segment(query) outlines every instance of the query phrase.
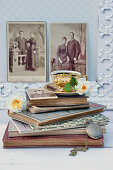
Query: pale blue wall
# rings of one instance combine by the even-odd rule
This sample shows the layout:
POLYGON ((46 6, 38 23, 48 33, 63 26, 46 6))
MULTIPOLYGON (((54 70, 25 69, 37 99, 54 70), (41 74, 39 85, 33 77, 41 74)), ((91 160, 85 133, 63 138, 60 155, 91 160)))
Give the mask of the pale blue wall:
POLYGON ((49 61, 49 23, 54 22, 72 22, 74 23, 79 22, 83 22, 88 23, 88 72, 88 76, 90 80, 96 80, 97 68, 97 42, 98 12, 97 5, 98 7, 97 1, 99 0, 0 0, 0 82, 8 81, 7 80, 7 58, 6 31, 6 21, 46 21, 47 23, 47 74, 48 76, 49 68, 48 69, 49 61))

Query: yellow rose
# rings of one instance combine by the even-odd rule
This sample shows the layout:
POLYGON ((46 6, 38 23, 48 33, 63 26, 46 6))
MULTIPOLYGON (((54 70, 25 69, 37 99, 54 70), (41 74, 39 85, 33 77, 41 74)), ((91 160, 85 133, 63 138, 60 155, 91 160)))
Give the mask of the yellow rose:
POLYGON ((19 109, 21 106, 21 101, 19 99, 15 99, 11 102, 13 103, 11 104, 14 109, 19 109))
POLYGON ((20 112, 24 110, 26 110, 27 106, 27 102, 25 98, 21 96, 17 95, 12 96, 9 100, 8 107, 8 108, 10 111, 15 112, 20 112))

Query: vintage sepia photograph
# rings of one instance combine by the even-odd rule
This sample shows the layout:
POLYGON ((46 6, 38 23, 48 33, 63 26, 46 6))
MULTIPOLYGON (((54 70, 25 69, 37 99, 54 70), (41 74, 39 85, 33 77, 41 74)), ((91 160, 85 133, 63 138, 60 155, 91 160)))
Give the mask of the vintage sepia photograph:
POLYGON ((46 23, 44 22, 7 22, 7 33, 8 53, 8 81, 14 82, 22 81, 20 82, 26 81, 30 82, 31 81, 46 81, 46 23))
POLYGON ((87 75, 87 24, 85 23, 51 23, 50 26, 50 72, 58 70, 68 70, 77 71, 79 72, 83 75, 87 75))
POLYGON ((39 88, 35 89, 27 89, 26 91, 30 100, 31 100, 45 99, 46 97, 46 99, 57 98, 57 95, 56 97, 55 93, 49 91, 42 88, 39 88))

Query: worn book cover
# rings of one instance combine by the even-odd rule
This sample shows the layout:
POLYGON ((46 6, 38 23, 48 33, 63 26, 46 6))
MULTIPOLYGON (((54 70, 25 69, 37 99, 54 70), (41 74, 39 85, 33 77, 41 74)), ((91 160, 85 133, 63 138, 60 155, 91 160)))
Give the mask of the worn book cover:
MULTIPOLYGON (((24 123, 20 122, 16 120, 10 120, 9 123, 8 133, 9 137, 22 136, 32 136, 47 135, 55 135, 70 134, 86 134, 86 128, 84 127, 77 128, 59 129, 55 129, 49 130, 51 129, 47 130, 49 129, 42 130, 44 129, 34 129, 32 128, 28 125, 24 123)), ((101 126, 103 133, 107 132, 106 131, 106 130, 105 126, 101 126)))
POLYGON ((41 113, 46 112, 57 111, 71 109, 76 109, 83 108, 81 109, 85 108, 89 108, 90 107, 89 103, 87 104, 83 104, 71 106, 67 106, 61 107, 60 106, 58 107, 53 106, 55 107, 50 106, 52 107, 42 107, 32 106, 28 106, 27 110, 31 112, 32 113, 41 113))
POLYGON ((85 146, 87 141, 87 145, 93 147, 103 147, 103 137, 97 140, 93 139, 90 138, 85 135, 62 135, 40 136, 31 136, 17 137, 13 137, 13 138, 8 136, 8 126, 4 134, 3 141, 3 147, 6 148, 16 148, 21 147, 19 148, 26 147, 68 147, 81 146, 85 146))
POLYGON ((76 129, 85 128, 86 126, 86 120, 92 120, 92 122, 98 124, 100 126, 104 126, 108 124, 109 120, 107 117, 100 113, 97 114, 89 115, 77 118, 74 118, 69 120, 61 121, 56 123, 50 124, 43 126, 39 126, 38 128, 30 125, 26 124, 14 119, 10 119, 10 120, 14 125, 16 127, 20 134, 29 133, 40 133, 45 132, 45 133, 49 131, 55 131, 67 129, 74 129, 72 128, 76 129))
POLYGON ((17 113, 13 113, 9 111, 8 112, 9 116, 15 119, 19 120, 28 124, 31 124, 38 127, 39 126, 48 124, 57 122, 65 120, 67 120, 78 117, 86 115, 93 114, 100 112, 102 112, 104 110, 105 106, 98 104, 94 103, 90 103, 90 108, 82 109, 76 109, 64 111, 47 112, 44 113, 32 114, 30 112, 24 111, 26 112, 17 113))

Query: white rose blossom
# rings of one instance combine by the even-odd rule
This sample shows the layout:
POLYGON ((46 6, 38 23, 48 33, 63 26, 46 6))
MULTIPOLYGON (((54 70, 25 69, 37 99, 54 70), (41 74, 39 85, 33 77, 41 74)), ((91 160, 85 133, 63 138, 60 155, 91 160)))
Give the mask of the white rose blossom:
POLYGON ((82 94, 90 92, 91 88, 90 82, 83 79, 84 80, 80 80, 79 79, 78 84, 79 85, 75 86, 76 92, 77 93, 80 95, 82 95, 82 94))
POLYGON ((26 110, 27 106, 27 103, 26 98, 19 95, 16 95, 12 96, 9 100, 8 105, 8 109, 12 112, 21 112, 25 110, 26 110))

